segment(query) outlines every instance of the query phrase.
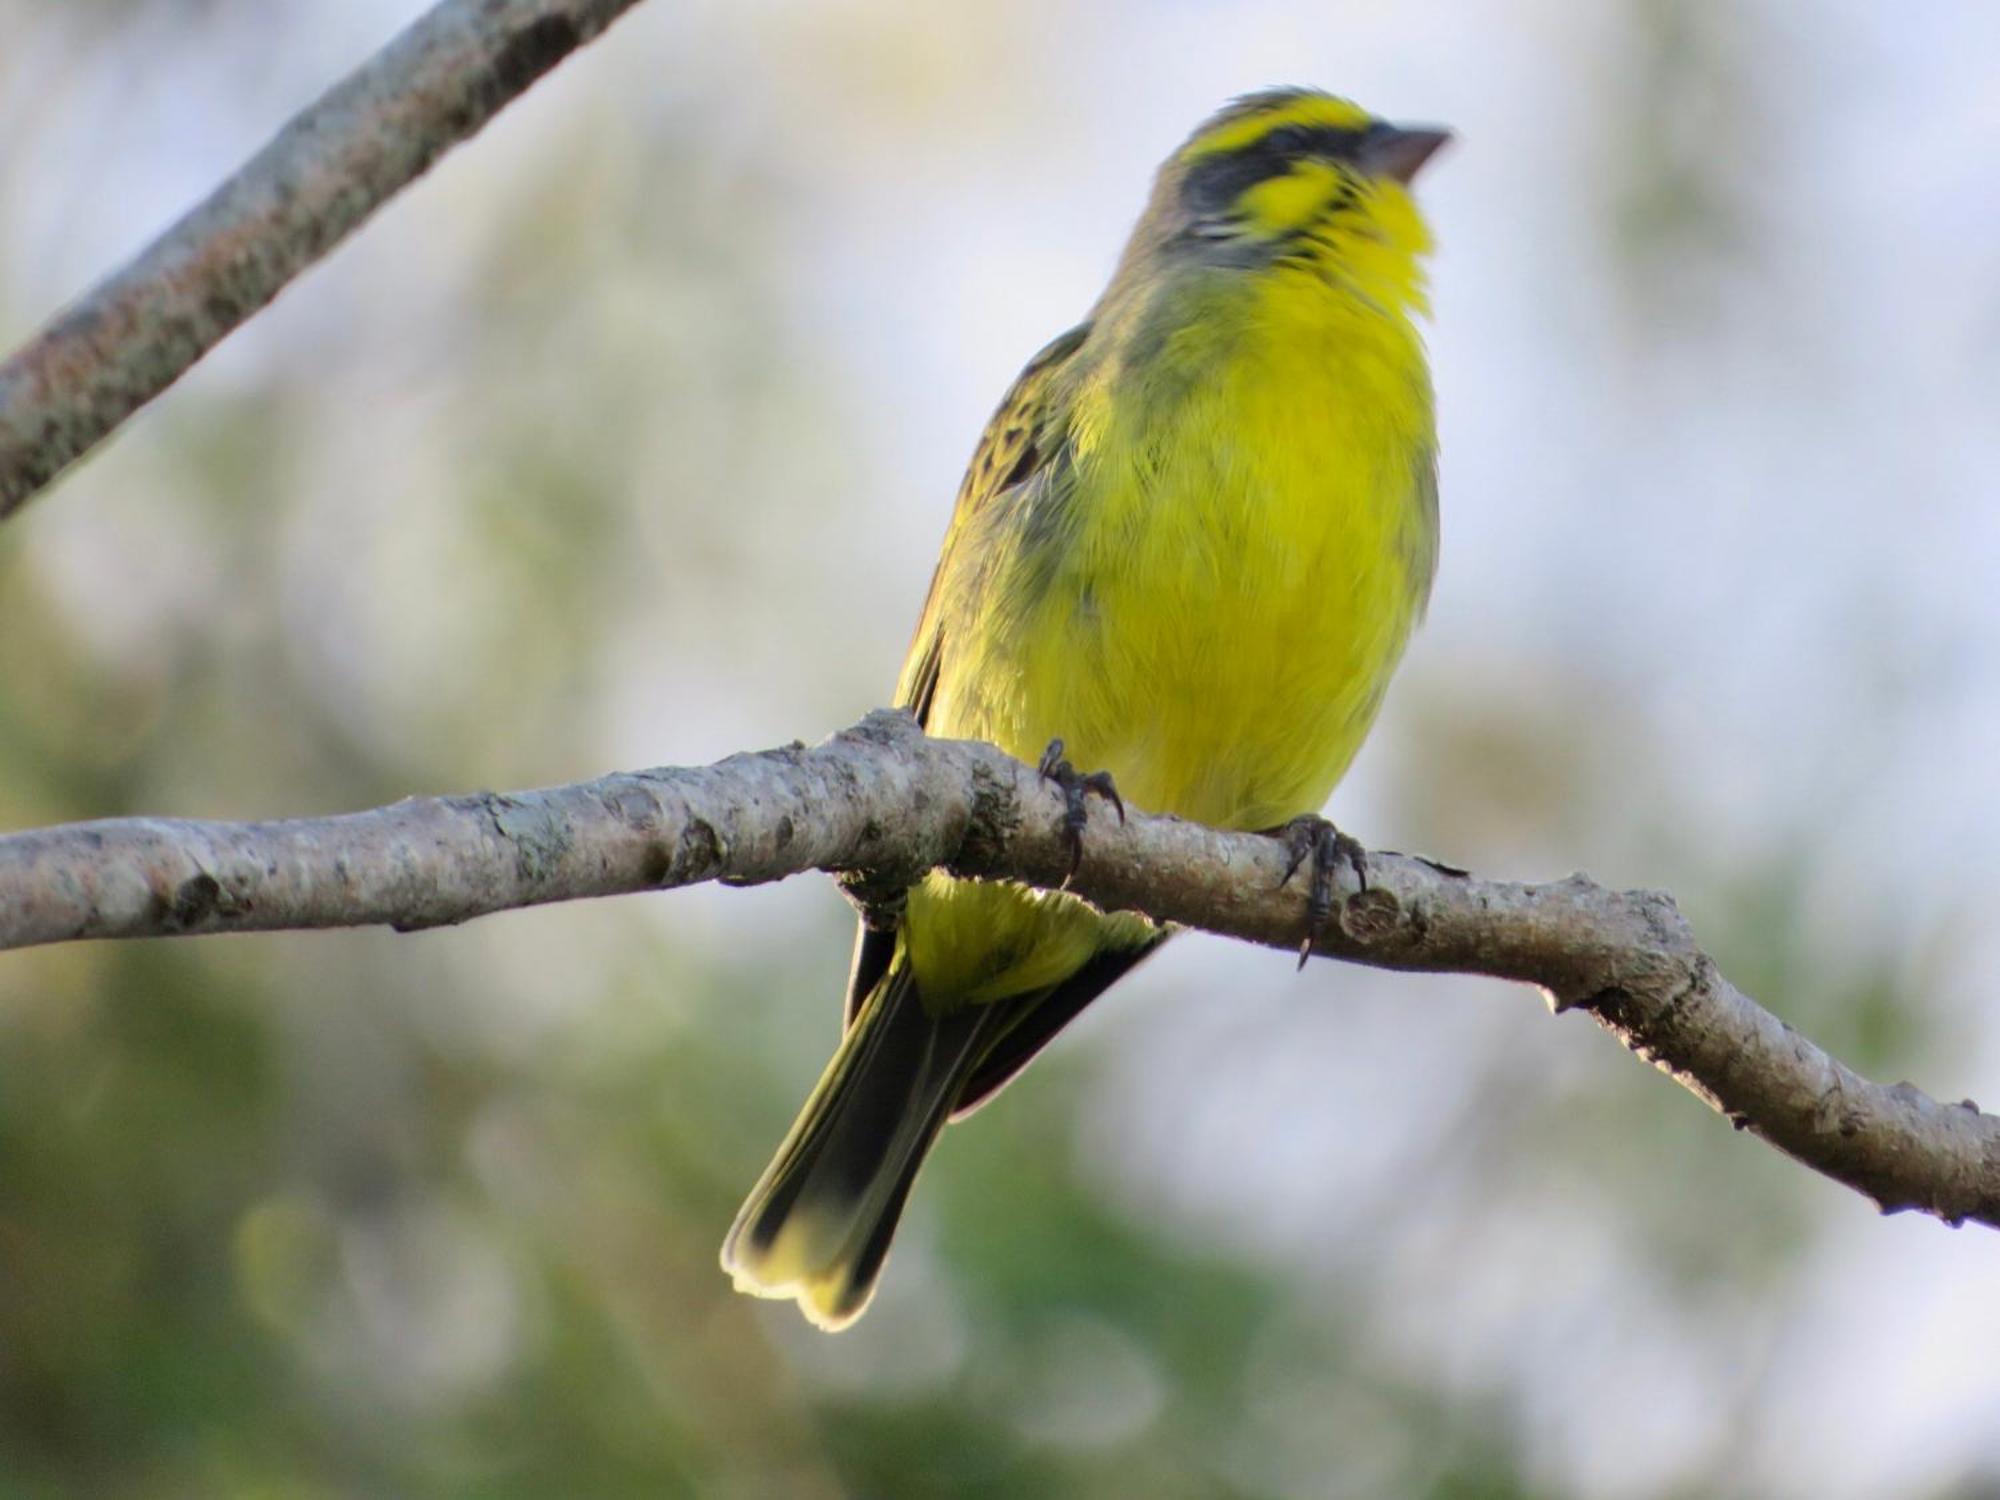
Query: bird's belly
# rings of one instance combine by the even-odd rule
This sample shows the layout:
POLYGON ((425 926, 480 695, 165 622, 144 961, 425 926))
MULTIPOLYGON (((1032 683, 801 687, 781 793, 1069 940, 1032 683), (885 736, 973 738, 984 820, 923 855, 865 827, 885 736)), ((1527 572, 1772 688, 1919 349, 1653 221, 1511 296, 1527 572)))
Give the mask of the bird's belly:
POLYGON ((1410 535, 1416 501, 1408 446, 1372 452, 1353 440, 1301 446, 1293 428, 1289 445, 1218 448, 1159 468, 1144 495, 1108 497, 1044 595, 1020 643, 1015 711, 1000 728, 1008 749, 1031 757, 1060 735, 1078 767, 1109 769, 1133 804, 1223 826, 1263 829, 1322 806, 1364 739, 1414 623, 1426 580, 1416 578, 1410 535))
POLYGON ((1318 549, 1320 566, 1303 570, 1279 537, 1253 534, 1211 546, 1203 568, 1166 567, 1151 585, 1139 575, 1106 588, 1098 619, 1077 619, 1055 636, 1068 639, 1070 674, 1050 664, 1052 721, 1064 722, 1077 765, 1109 767, 1135 804, 1223 826, 1261 828, 1321 806, 1360 746, 1407 634, 1409 611, 1400 569, 1386 547, 1355 543, 1318 549))
MULTIPOLYGON (((1104 677, 1069 694, 1074 758, 1079 765, 1109 767, 1135 804, 1221 826, 1266 828, 1322 806, 1364 740, 1401 643, 1398 631, 1383 628, 1391 600, 1342 597, 1331 581, 1327 586, 1288 593, 1198 589, 1173 592, 1171 615, 1106 643, 1104 677)), ((1386 596, 1385 580, 1364 578, 1356 594, 1386 596)))

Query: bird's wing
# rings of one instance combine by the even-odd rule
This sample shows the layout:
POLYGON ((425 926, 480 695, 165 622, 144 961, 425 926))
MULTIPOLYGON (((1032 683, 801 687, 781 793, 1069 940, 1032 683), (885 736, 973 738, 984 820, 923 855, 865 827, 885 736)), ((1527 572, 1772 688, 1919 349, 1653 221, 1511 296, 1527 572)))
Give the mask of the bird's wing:
POLYGON ((1056 459, 1063 435, 1048 421, 1056 380, 1063 366, 1085 342, 1092 326, 1087 322, 1067 331, 1038 352, 1015 380, 985 428, 963 480, 932 583, 898 684, 896 705, 913 709, 921 725, 927 722, 944 652, 948 648, 941 621, 941 583, 953 552, 970 528, 970 523, 999 496, 1030 479, 1056 459))
MULTIPOLYGON (((945 649, 940 586, 954 549, 968 532, 968 523, 999 496, 1030 479, 1056 459, 1062 435, 1048 422, 1057 374, 1088 338, 1090 324, 1084 323, 1064 333, 1035 354, 1015 380, 985 428, 961 484, 940 557, 897 688, 895 705, 912 709, 920 723, 927 726, 945 649)), ((887 971, 896 945, 894 931, 873 929, 864 924, 858 934, 845 1007, 846 1024, 851 1025, 863 1000, 887 971)))

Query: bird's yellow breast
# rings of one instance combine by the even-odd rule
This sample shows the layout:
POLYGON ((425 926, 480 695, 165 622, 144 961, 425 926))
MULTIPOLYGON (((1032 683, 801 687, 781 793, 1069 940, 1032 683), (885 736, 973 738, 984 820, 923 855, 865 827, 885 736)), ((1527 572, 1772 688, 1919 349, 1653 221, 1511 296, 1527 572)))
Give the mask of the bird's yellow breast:
POLYGON ((1321 806, 1360 745, 1424 601, 1432 551, 1427 485, 1433 428, 1421 350, 1406 318, 1314 284, 1303 268, 1217 289, 1244 302, 1185 322, 1150 366, 1177 372, 1174 385, 1133 388, 1134 370, 1108 361, 1075 395, 1073 529, 1023 609, 941 684, 933 730, 985 738, 1030 759, 1060 735, 1078 767, 1109 769, 1132 804, 1225 826, 1265 828, 1321 806))

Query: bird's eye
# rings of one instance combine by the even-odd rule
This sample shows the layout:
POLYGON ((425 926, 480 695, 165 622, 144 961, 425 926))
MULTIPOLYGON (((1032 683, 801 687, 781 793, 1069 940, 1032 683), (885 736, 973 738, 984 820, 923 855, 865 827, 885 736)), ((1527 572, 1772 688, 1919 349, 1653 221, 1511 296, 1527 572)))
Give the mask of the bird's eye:
POLYGON ((1279 155, 1287 157, 1303 154, 1311 147, 1313 140, 1312 132, 1301 126, 1288 125, 1276 128, 1266 135, 1264 143, 1267 149, 1279 155))

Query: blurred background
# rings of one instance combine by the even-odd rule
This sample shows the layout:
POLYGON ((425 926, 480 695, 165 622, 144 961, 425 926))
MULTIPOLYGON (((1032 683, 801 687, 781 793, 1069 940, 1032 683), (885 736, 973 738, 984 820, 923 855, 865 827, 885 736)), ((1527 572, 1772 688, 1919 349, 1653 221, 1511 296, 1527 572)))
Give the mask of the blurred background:
MULTIPOLYGON (((541 784, 824 735, 887 698, 966 454, 1005 382, 1099 290, 1159 158, 1226 96, 1273 82, 1315 82, 1461 135, 1421 184, 1432 218, 1446 543, 1431 617, 1334 812, 1373 844, 1427 850, 1490 874, 1668 886, 1736 981, 1858 1067, 1951 1098, 2000 1096, 2000 951, 1984 909, 2000 873, 2000 505, 2000 8, 1949 3, 1159 0, 660 0, 558 71, 0 535, 0 827, 141 812, 238 819, 358 808, 413 794, 541 784)), ((1532 993, 1474 980, 1384 976, 1186 937, 1103 1003, 1020 1085, 941 1144, 870 1317, 838 1340, 730 1291, 714 1260, 723 1230, 833 1044, 851 917, 827 880, 502 914, 461 929, 80 946, 0 958, 0 1496, 2000 1496, 2000 1239, 1874 1209, 1781 1158, 1532 993)), ((135 249, 422 7, 402 0, 0 0, 0 343, 9 346, 135 249)))

